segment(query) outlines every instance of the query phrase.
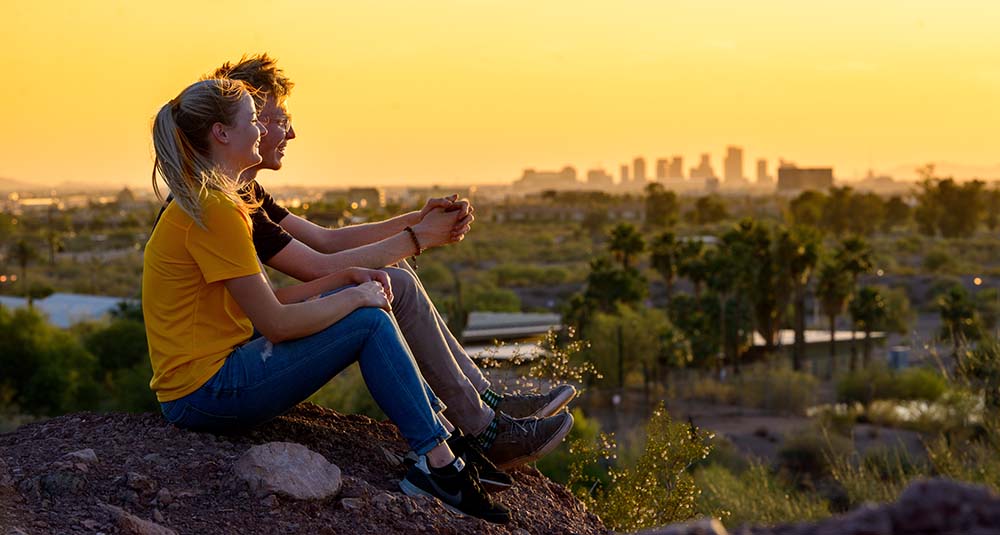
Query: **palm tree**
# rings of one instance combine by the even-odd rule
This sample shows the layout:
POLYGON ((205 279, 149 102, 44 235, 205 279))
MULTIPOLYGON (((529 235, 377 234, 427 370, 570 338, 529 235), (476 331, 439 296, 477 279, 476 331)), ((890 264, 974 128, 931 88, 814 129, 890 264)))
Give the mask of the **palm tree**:
POLYGON ((613 228, 610 233, 610 238, 609 249, 624 268, 628 269, 631 265, 631 259, 645 249, 645 243, 641 235, 633 225, 626 223, 620 223, 613 228))
POLYGON ((829 320, 829 328, 830 338, 829 353, 830 361, 828 371, 828 377, 832 377, 836 372, 836 345, 835 341, 836 323, 836 318, 843 313, 847 302, 851 294, 850 279, 848 274, 836 262, 825 262, 819 270, 816 293, 822 309, 829 320))
MULTIPOLYGON (((864 239, 858 236, 849 236, 842 241, 835 255, 836 262, 851 276, 851 293, 855 291, 861 274, 869 272, 873 268, 872 255, 872 249, 864 239)), ((850 369, 855 371, 857 356, 855 330, 852 324, 851 333, 851 352, 850 369)))
POLYGON ((13 250, 12 255, 16 260, 21 269, 21 284, 25 297, 29 299, 29 306, 31 303, 30 292, 29 290, 27 270, 28 264, 37 258, 38 254, 34 247, 23 237, 13 244, 13 250))
POLYGON ((779 233, 776 256, 782 260, 778 263, 785 266, 785 275, 791 283, 794 307, 794 320, 795 340, 793 348, 793 368, 797 371, 801 370, 805 354, 805 337, 806 307, 805 302, 807 289, 820 255, 821 237, 818 230, 809 226, 796 226, 779 233))
POLYGON ((703 286, 706 280, 705 259, 706 254, 703 242, 697 239, 692 239, 684 241, 680 246, 677 270, 679 275, 684 277, 691 281, 695 297, 700 298, 703 286))
POLYGON ((956 284, 943 295, 939 297, 937 303, 942 323, 942 330, 941 335, 950 339, 953 347, 953 357, 959 365, 960 350, 969 340, 977 340, 981 335, 981 329, 979 325, 979 318, 975 306, 968 292, 961 286, 956 284))
POLYGON ((654 239, 651 248, 651 262, 653 267, 664 279, 666 288, 667 304, 668 308, 672 296, 673 286, 677 276, 679 267, 681 250, 681 243, 677 241, 676 237, 673 232, 665 231, 654 239))
POLYGON ((852 317, 852 322, 862 328, 865 334, 862 367, 868 367, 871 354, 871 341, 870 336, 872 331, 877 328, 881 328, 886 322, 888 315, 887 305, 881 290, 877 287, 865 286, 859 290, 850 303, 850 313, 852 317))

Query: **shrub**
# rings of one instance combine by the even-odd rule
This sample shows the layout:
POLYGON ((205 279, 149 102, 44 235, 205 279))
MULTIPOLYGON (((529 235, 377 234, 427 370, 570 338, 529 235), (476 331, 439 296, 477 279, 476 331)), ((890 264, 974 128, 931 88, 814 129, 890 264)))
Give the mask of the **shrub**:
POLYGON ((831 476, 842 488, 847 497, 848 507, 855 507, 867 502, 884 503, 895 501, 910 480, 926 472, 926 464, 914 462, 905 448, 880 448, 871 450, 864 458, 859 458, 858 454, 834 455, 830 457, 831 476))
POLYGON ((830 459, 849 454, 852 449, 851 443, 845 438, 834 434, 830 434, 814 428, 807 428, 788 434, 778 450, 778 467, 789 476, 797 478, 799 482, 807 485, 829 475, 831 470, 831 464, 830 459))
POLYGON ((691 518, 697 512, 696 503, 698 492, 690 471, 693 464, 705 458, 710 450, 707 442, 712 436, 683 423, 674 423, 662 405, 653 412, 645 428, 646 440, 642 453, 633 465, 608 468, 609 482, 605 484, 586 478, 587 467, 615 458, 616 447, 612 437, 602 434, 596 443, 578 443, 570 450, 577 457, 571 468, 570 487, 580 489, 593 489, 592 492, 577 490, 578 497, 611 528, 618 531, 630 531, 657 526, 691 518))
POLYGON ((845 375, 837 383, 837 400, 846 403, 860 402, 867 405, 879 399, 936 401, 947 389, 947 384, 944 378, 936 371, 926 368, 909 368, 894 374, 882 365, 873 365, 865 369, 845 375))
POLYGON ((804 414, 807 408, 815 403, 818 386, 818 380, 810 374, 783 368, 761 371, 744 374, 738 381, 736 389, 740 405, 765 409, 790 414, 804 414))
POLYGON ((829 505, 826 501, 810 493, 796 490, 784 483, 761 464, 754 462, 739 476, 724 467, 715 465, 698 470, 695 475, 696 484, 701 491, 697 505, 699 515, 714 516, 722 519, 727 526, 738 526, 749 523, 758 524, 773 524, 783 522, 799 522, 824 518, 830 515, 829 505))
POLYGON ((708 402, 716 404, 730 404, 737 401, 737 392, 734 385, 721 382, 712 378, 698 378, 685 385, 681 389, 681 398, 689 400, 695 400, 708 402))

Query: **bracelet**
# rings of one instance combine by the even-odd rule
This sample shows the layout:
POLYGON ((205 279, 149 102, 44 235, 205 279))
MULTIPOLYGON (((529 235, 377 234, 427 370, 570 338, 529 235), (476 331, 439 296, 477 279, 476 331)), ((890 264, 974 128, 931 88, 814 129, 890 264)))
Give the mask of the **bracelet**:
POLYGON ((417 270, 417 265, 416 256, 419 256, 423 250, 414 230, 410 226, 406 226, 404 230, 409 234, 412 241, 414 245, 416 250, 415 254, 410 257, 412 261, 414 270, 417 270))

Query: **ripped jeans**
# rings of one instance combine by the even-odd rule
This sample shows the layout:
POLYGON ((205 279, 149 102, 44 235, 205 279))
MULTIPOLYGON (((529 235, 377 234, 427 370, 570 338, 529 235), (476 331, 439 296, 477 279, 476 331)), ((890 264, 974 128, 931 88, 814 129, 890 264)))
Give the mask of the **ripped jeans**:
POLYGON ((357 309, 343 319, 316 334, 274 345, 260 335, 232 351, 218 372, 197 390, 180 399, 160 404, 167 421, 184 428, 209 431, 225 431, 253 426, 279 416, 314 393, 338 373, 356 361, 374 400, 399 429, 413 451, 423 455, 448 438, 449 434, 436 416, 445 408, 424 380, 393 318, 383 310, 369 307, 357 309))

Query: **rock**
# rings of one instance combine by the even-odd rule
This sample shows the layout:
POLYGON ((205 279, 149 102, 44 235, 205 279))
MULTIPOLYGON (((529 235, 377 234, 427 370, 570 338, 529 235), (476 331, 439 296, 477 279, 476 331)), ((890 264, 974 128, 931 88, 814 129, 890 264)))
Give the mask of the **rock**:
POLYGON ((363 507, 363 503, 361 499, 357 498, 343 498, 340 503, 343 508, 349 510, 357 510, 363 507))
POLYGON ((272 442, 251 447, 237 462, 235 466, 236 474, 248 483, 253 491, 259 495, 274 493, 288 496, 295 499, 314 500, 326 499, 336 496, 342 485, 340 469, 328 461, 321 455, 299 444, 284 442, 272 442))
POLYGON ((164 487, 158 492, 157 497, 157 502, 161 505, 165 506, 169 506, 173 501, 173 497, 169 490, 164 487))
POLYGON ((155 493, 157 485, 152 479, 142 474, 135 472, 128 472, 126 476, 126 486, 142 495, 151 495, 155 493))
POLYGON ((261 500, 261 504, 265 507, 272 509, 278 506, 279 502, 277 497, 273 494, 270 494, 261 500))
POLYGON ((152 513, 153 519, 155 522, 160 523, 165 523, 165 518, 161 511, 158 509, 154 509, 152 513))
POLYGON ((155 453, 151 453, 142 457, 143 461, 154 464, 159 465, 163 464, 167 461, 159 454, 155 453))
POLYGON ((78 462, 86 464, 94 464, 98 462, 98 457, 93 449, 88 448, 86 449, 80 450, 68 453, 64 455, 64 458, 74 462, 78 462))
POLYGON ((913 482, 902 492, 898 501, 891 506, 892 519, 897 533, 942 533, 946 532, 967 533, 977 526, 997 528, 996 521, 1000 515, 1000 500, 990 491, 986 487, 942 479, 928 479, 913 482))
POLYGON ((86 480, 81 476, 73 472, 61 471, 44 474, 40 479, 40 489, 44 492, 53 495, 77 494, 86 486, 86 480))
POLYGON ((383 510, 390 508, 395 500, 395 497, 390 494, 386 492, 382 492, 371 499, 371 503, 383 510))
POLYGON ((815 528, 815 535, 893 535, 893 522, 891 514, 887 508, 870 505, 852 511, 838 518, 836 522, 826 523, 815 528))
POLYGON ((91 519, 85 519, 81 523, 85 529, 92 531, 98 530, 96 529, 101 526, 101 523, 95 520, 91 519))
POLYGON ((14 484, 14 480, 9 471, 6 462, 0 457, 0 488, 5 487, 12 487, 14 484))
POLYGON ((177 535, 175 531, 161 525, 138 517, 118 507, 106 504, 100 504, 102 508, 109 512, 116 521, 123 532, 135 535, 177 535))
POLYGON ((690 522, 668 525, 639 532, 635 535, 728 535, 728 532, 718 519, 710 518, 703 518, 690 522))
POLYGON ((18 527, 9 527, 5 533, 5 535, 28 535, 25 531, 18 527))

